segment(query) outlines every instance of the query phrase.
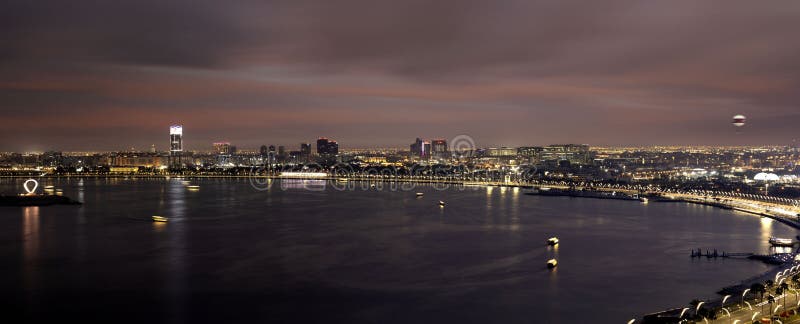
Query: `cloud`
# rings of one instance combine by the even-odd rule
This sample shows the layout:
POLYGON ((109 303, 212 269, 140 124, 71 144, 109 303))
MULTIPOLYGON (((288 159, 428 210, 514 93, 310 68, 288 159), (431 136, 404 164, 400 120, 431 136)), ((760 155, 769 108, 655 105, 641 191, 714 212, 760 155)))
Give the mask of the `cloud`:
MULTIPOLYGON (((765 4, 748 1, 701 2, 691 1, 650 2, 630 1, 447 1, 318 0, 218 2, 209 0, 143 1, 10 1, 0 4, 0 109, 3 128, 48 126, 35 141, 48 141, 56 145, 83 145, 69 142, 76 129, 101 129, 97 121, 113 121, 115 126, 131 132, 114 136, 138 146, 160 139, 159 134, 143 135, 177 120, 196 125, 204 138, 225 137, 247 146, 269 140, 292 142, 338 132, 342 141, 364 145, 396 144, 417 136, 447 136, 449 132, 481 134, 487 143, 542 144, 571 141, 605 144, 628 142, 678 143, 698 139, 704 143, 784 143, 790 140, 795 109, 800 101, 800 44, 794 40, 800 25, 800 4, 790 1, 765 4), (738 140, 702 125, 727 125, 727 119, 737 112, 768 120, 784 115, 785 121, 751 126, 760 130, 738 140)), ((16 149, 23 144, 3 142, 0 149, 16 149)))

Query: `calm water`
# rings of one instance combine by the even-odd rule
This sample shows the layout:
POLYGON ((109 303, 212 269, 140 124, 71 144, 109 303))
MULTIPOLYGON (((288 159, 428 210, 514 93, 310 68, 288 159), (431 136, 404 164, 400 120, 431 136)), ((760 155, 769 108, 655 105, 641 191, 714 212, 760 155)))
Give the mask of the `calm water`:
MULTIPOLYGON (((170 323, 443 323, 569 323, 573 322, 622 323, 636 315, 687 304, 692 298, 712 297, 715 290, 767 270, 769 266, 749 260, 691 260, 689 250, 697 247, 735 252, 768 252, 767 238, 771 235, 794 237, 795 230, 759 217, 696 205, 527 196, 511 189, 472 187, 443 190, 422 186, 404 192, 363 188, 341 191, 316 185, 304 190, 299 185, 274 182, 270 190, 256 191, 247 180, 191 180, 202 189, 189 192, 179 180, 47 180, 42 184, 64 189, 64 194, 85 202, 84 206, 0 207, 0 300, 5 318, 18 317, 29 321, 81 319, 85 322, 170 323), (545 240, 556 234, 562 241, 557 249, 545 247, 545 240), (560 266, 552 272, 545 269, 545 260, 557 256, 560 266), (151 223, 151 214, 171 217, 168 224, 151 223), (447 207, 439 208, 438 200, 447 201, 447 207), (419 200, 413 192, 427 193, 419 200)), ((20 192, 22 180, 1 179, 0 192, 20 192)))

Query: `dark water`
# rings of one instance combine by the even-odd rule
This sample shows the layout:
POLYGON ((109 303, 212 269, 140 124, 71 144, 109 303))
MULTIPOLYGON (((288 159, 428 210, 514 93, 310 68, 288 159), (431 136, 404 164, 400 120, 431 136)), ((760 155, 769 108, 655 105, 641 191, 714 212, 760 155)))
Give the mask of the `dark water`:
MULTIPOLYGON (((513 189, 473 187, 443 190, 419 186, 409 191, 361 188, 343 191, 317 186, 303 189, 296 183, 273 183, 270 190, 255 190, 247 180, 192 180, 202 189, 189 192, 179 180, 49 180, 43 182, 63 189, 66 195, 86 202, 84 206, 0 207, 0 300, 5 318, 18 318, 20 322, 81 320, 85 322, 148 323, 528 323, 623 323, 634 316, 688 303, 693 298, 711 297, 717 289, 768 270, 768 265, 746 260, 691 260, 688 251, 697 247, 737 252, 768 252, 767 238, 771 235, 794 237, 795 230, 759 217, 696 205, 527 196, 513 189), (557 249, 545 247, 545 240, 556 234, 562 241, 557 249), (553 256, 559 259, 557 271, 547 271, 544 263, 553 256), (150 215, 169 216, 169 224, 151 223, 150 215), (414 197, 417 191, 427 193, 421 200, 414 197), (438 200, 447 201, 447 207, 439 208, 438 200)), ((0 192, 19 192, 22 180, 2 179, 0 192)))

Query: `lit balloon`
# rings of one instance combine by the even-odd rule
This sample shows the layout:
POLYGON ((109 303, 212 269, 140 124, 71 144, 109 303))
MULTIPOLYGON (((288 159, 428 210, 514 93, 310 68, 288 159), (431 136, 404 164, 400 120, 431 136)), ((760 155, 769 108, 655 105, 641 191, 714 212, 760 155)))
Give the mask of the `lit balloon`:
POLYGON ((745 125, 746 123, 746 117, 743 115, 737 115, 733 117, 733 121, 732 124, 737 127, 741 127, 745 125))

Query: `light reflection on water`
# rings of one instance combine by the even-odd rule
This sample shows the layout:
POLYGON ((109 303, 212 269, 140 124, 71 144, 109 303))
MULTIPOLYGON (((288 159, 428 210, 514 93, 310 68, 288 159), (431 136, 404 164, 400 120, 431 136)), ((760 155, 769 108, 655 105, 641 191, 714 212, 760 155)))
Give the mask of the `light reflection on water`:
POLYGON ((20 267, 0 269, 0 284, 13 287, 12 278, 24 278, 19 294, 26 296, 26 306, 62 298, 63 302, 49 307, 64 310, 81 305, 82 310, 106 315, 123 312, 121 305, 137 305, 138 322, 267 322, 467 322, 529 322, 533 317, 549 323, 583 322, 618 323, 635 315, 683 305, 692 299, 712 295, 717 289, 769 269, 765 264, 746 260, 691 260, 688 255, 691 248, 738 252, 768 253, 768 236, 794 237, 794 231, 768 219, 703 206, 527 196, 515 188, 472 187, 447 190, 421 186, 405 191, 366 189, 314 191, 297 182, 258 192, 246 181, 222 180, 191 180, 203 189, 191 193, 178 179, 166 180, 59 182, 66 196, 85 198, 85 206, 29 209, 0 210, 16 217, 0 217, 0 228, 13 228, 24 240, 8 240, 2 261, 24 260, 20 267), (118 295, 116 304, 90 297, 107 293, 110 285, 118 295), (548 248, 544 241, 553 235, 561 238, 561 244, 548 248), (546 269, 545 261, 555 257, 560 265, 552 271, 546 269), (152 214, 169 217, 168 224, 149 221, 152 214), (414 192, 424 192, 426 196, 417 199, 414 192), (439 199, 448 203, 444 208, 438 206, 439 199), (61 284, 77 280, 81 285, 61 284))

